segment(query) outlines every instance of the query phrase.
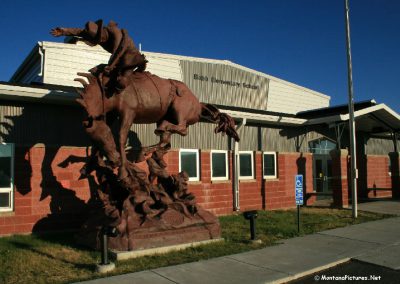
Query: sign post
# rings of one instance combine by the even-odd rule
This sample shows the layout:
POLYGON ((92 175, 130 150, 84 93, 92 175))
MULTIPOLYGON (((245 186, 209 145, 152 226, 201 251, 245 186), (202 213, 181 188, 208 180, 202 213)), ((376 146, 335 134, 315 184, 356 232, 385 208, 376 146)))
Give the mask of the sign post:
POLYGON ((295 178, 295 197, 297 208, 297 223, 298 235, 300 232, 300 205, 303 205, 303 175, 296 175, 295 178))

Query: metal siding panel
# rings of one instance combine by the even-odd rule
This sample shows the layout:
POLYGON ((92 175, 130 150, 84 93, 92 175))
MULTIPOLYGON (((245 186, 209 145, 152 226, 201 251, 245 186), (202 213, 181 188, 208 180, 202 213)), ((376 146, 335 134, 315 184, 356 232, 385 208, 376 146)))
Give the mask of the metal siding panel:
POLYGON ((286 152, 296 152, 296 147, 295 141, 292 137, 292 139, 285 138, 287 137, 281 135, 280 133, 283 129, 273 128, 262 128, 261 131, 261 137, 262 145, 261 150, 265 151, 286 152))
MULTIPOLYGON (((144 146, 148 146, 153 145, 159 142, 159 138, 154 133, 155 127, 156 129, 156 124, 133 124, 130 130, 138 135, 137 136, 143 147, 144 146)), ((128 136, 130 144, 132 145, 131 141, 132 137, 134 140, 135 138, 131 136, 132 134, 131 132, 128 136)))
POLYGON ((310 141, 322 136, 322 135, 314 131, 308 131, 304 134, 305 133, 295 134, 299 133, 298 129, 290 127, 275 128, 269 127, 271 128, 262 127, 260 133, 261 136, 260 141, 261 145, 259 147, 261 151, 291 152, 296 152, 297 148, 297 142, 300 146, 299 152, 309 152, 308 143, 310 141))
POLYGON ((239 143, 239 150, 249 150, 254 151, 258 150, 258 127, 256 126, 246 126, 248 125, 241 127, 238 132, 239 136, 241 139, 239 143))
POLYGON ((25 145, 33 145, 39 143, 50 145, 59 145, 78 146, 89 145, 89 141, 82 126, 82 119, 83 112, 77 107, 46 105, 42 105, 22 103, 6 103, 0 102, 0 134, 2 141, 25 145), (59 114, 69 112, 69 116, 63 116, 59 114))
POLYGON ((371 138, 367 140, 366 153, 368 155, 389 155, 387 154, 394 151, 394 144, 392 139, 371 138))
POLYGON ((247 108, 263 110, 267 110, 268 79, 264 77, 230 66, 229 65, 181 60, 183 80, 199 99, 202 102, 229 106, 230 105, 247 108), (195 74, 199 76, 206 76, 208 81, 195 79, 195 74), (258 86, 256 90, 244 87, 243 84, 258 86), (226 83, 216 82, 215 79, 224 81, 226 83))
POLYGON ((204 149, 229 150, 229 140, 230 138, 226 135, 223 136, 221 133, 215 134, 214 131, 216 125, 211 123, 201 122, 194 125, 189 126, 188 135, 184 137, 176 134, 172 136, 171 143, 173 148, 185 148, 204 149))

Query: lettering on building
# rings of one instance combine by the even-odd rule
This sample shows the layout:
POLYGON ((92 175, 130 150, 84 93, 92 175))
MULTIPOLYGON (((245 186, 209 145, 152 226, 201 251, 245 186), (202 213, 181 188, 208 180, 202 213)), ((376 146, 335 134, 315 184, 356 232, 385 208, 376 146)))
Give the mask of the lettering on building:
POLYGON ((206 82, 210 82, 213 84, 220 84, 238 88, 242 87, 243 88, 252 89, 256 90, 260 88, 259 87, 258 85, 254 85, 244 82, 239 82, 227 80, 220 79, 215 77, 209 77, 205 75, 195 74, 193 76, 194 81, 195 80, 206 82))

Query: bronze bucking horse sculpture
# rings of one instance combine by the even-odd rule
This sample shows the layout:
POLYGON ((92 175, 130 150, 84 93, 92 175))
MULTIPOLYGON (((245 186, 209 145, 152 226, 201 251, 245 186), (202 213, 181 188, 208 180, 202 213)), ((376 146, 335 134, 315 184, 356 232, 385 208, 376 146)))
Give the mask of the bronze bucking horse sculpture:
POLYGON ((136 48, 126 30, 121 29, 112 21, 105 28, 100 20, 96 22, 88 22, 83 29, 77 28, 55 28, 50 32, 55 36, 71 36, 78 37, 90 45, 99 45, 111 53, 108 63, 96 66, 87 73, 77 73, 81 77, 74 79, 83 85, 83 89, 77 89, 80 96, 76 101, 88 112, 83 124, 93 144, 91 155, 80 173, 87 176, 95 170, 99 204, 93 203, 92 213, 81 228, 80 243, 98 247, 101 228, 115 227, 120 234, 109 238, 109 247, 118 250, 141 249, 165 245, 219 238, 221 234, 218 218, 197 205, 195 195, 189 191, 188 183, 189 177, 185 172, 170 174, 163 158, 171 147, 170 142, 171 134, 187 135, 189 126, 203 120, 217 124, 215 131, 225 133, 237 141, 239 137, 235 129, 235 122, 229 115, 222 113, 213 105, 201 103, 187 86, 182 82, 170 79, 164 79, 145 71, 147 60, 136 48), (138 157, 128 160, 125 150, 129 131, 133 123, 142 124, 156 124, 155 134, 161 138, 158 144, 141 148, 138 157), (112 129, 115 121, 119 123, 118 133, 114 135, 112 129), (137 164, 142 161, 146 161, 143 168, 137 164))
MULTIPOLYGON (((88 78, 88 83, 82 77, 74 80, 81 82, 84 88, 78 91, 81 97, 76 101, 86 109, 88 116, 84 124, 87 132, 93 141, 108 159, 109 164, 113 167, 119 167, 119 178, 122 180, 130 174, 125 151, 128 133, 133 123, 157 123, 155 134, 160 136, 160 143, 151 147, 146 147, 146 151, 154 151, 158 149, 169 147, 171 134, 175 133, 185 136, 189 125, 199 122, 201 118, 218 124, 214 132, 222 132, 235 139, 239 140, 234 121, 229 115, 222 113, 213 105, 201 103, 186 85, 182 82, 170 79, 164 79, 144 71, 147 60, 137 51, 132 40, 128 35, 126 30, 120 30, 113 21, 107 27, 103 27, 101 20, 94 22, 87 22, 85 29, 71 28, 59 28, 52 29, 51 34, 55 36, 67 35, 78 36, 91 45, 99 44, 108 51, 112 53, 108 65, 102 64, 90 70, 90 73, 78 73, 78 75, 88 78), (118 118, 120 123, 118 152, 111 131, 110 126, 114 119, 105 119, 109 117, 118 118)), ((92 156, 98 154, 96 150, 92 152, 92 156)))

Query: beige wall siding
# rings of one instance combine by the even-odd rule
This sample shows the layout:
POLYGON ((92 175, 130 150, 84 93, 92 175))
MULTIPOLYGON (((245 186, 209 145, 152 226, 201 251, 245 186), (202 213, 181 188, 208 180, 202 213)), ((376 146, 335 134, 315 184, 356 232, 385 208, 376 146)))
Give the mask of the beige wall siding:
MULTIPOLYGON (((44 75, 44 83, 79 87, 80 83, 74 81, 78 72, 86 72, 97 65, 107 63, 109 59, 110 54, 104 50, 98 47, 93 47, 91 48, 86 46, 82 47, 80 44, 76 45, 70 45, 59 47, 53 45, 45 46, 44 75)), ((182 76, 179 61, 180 60, 164 58, 156 55, 147 54, 148 61, 147 68, 148 71, 163 78, 169 78, 178 80, 182 80, 182 76)))
POLYGON ((320 108, 329 106, 329 100, 326 96, 322 96, 319 94, 307 89, 287 84, 285 82, 277 81, 271 79, 269 87, 268 106, 268 111, 294 114, 298 112, 313 109, 320 108))
MULTIPOLYGON (((148 60, 147 70, 163 78, 169 78, 185 82, 198 98, 203 102, 221 105, 292 114, 306 110, 325 107, 329 105, 329 97, 317 92, 242 66, 227 61, 196 58, 149 52, 144 52, 148 60)), ((90 47, 82 43, 76 44, 70 44, 47 42, 39 43, 38 48, 42 50, 44 55, 43 75, 42 82, 48 84, 79 87, 80 83, 74 81, 78 72, 85 72, 97 65, 107 63, 109 59, 110 54, 100 47, 90 47)), ((38 75, 40 71, 40 56, 36 56, 34 66, 21 77, 19 82, 42 81, 38 75)))
POLYGON ((179 60, 175 59, 171 59, 156 55, 153 55, 148 53, 144 53, 146 57, 147 60, 149 61, 147 65, 147 71, 151 72, 151 73, 163 78, 174 79, 179 81, 183 81, 182 74, 182 73, 179 60))
POLYGON ((49 84, 55 84, 59 85, 80 87, 82 85, 78 82, 73 80, 78 77, 77 72, 85 72, 99 64, 108 62, 110 54, 99 48, 94 48, 90 50, 85 49, 81 50, 79 45, 69 45, 66 47, 61 48, 50 46, 45 46, 44 51, 44 71, 43 82, 49 84))

